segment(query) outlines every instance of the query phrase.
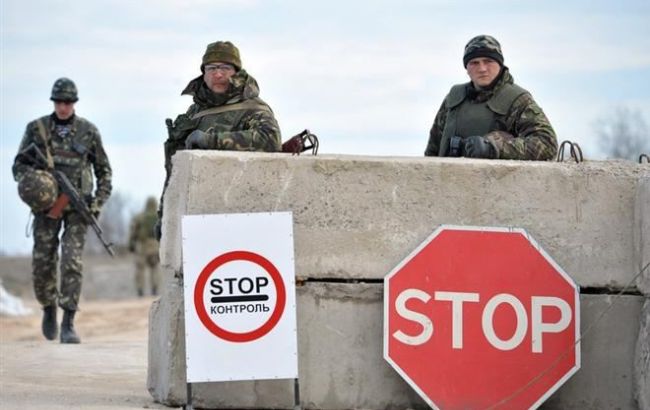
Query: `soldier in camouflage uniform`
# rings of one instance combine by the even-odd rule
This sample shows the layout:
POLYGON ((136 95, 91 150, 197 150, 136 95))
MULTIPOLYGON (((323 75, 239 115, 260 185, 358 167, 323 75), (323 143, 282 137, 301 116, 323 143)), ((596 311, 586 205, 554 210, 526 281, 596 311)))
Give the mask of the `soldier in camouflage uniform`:
POLYGON ((151 294, 156 296, 160 286, 159 251, 159 243, 154 234, 154 228, 157 221, 157 201, 153 196, 147 199, 144 211, 135 216, 132 221, 130 229, 129 246, 129 251, 135 254, 135 262, 136 272, 135 279, 138 296, 144 296, 145 281, 145 270, 149 269, 150 275, 149 283, 151 288, 151 294))
MULTIPOLYGON (((111 181, 112 171, 97 128, 89 121, 76 115, 74 105, 78 99, 77 88, 69 78, 59 78, 54 84, 50 98, 54 103, 54 112, 30 122, 27 126, 12 168, 14 179, 24 186, 23 178, 31 178, 38 168, 45 168, 22 150, 34 143, 47 157, 48 165, 65 174, 81 195, 87 199, 91 211, 98 217, 102 205, 108 200, 112 188, 111 181), (96 181, 96 188, 93 195, 93 174, 96 181)), ((32 209, 35 218, 33 228, 34 241, 32 266, 34 287, 36 298, 43 307, 42 332, 49 341, 55 339, 58 333, 57 314, 57 304, 64 310, 60 339, 61 343, 79 343, 80 339, 75 331, 73 322, 78 306, 82 283, 82 254, 86 238, 87 226, 81 215, 68 205, 58 220, 47 216, 47 209, 32 209), (60 276, 60 289, 57 288, 58 245, 61 244, 60 276), (58 238, 62 229, 64 234, 58 238)))
MULTIPOLYGON (((165 142, 165 168, 166 174, 163 195, 171 174, 171 158, 178 150, 189 149, 204 149, 277 152, 281 150, 282 144, 280 129, 271 109, 259 96, 260 90, 254 78, 243 69, 238 49, 230 41, 218 41, 207 45, 201 64, 201 74, 190 82, 180 95, 191 95, 194 101, 185 114, 178 115, 172 124, 169 119, 167 124, 169 136, 165 142)), ((162 195, 158 212, 159 219, 156 228, 157 236, 160 240, 160 222, 162 218, 162 195)))
POLYGON ((434 120, 425 152, 425 156, 461 156, 477 158, 530 160, 550 160, 557 154, 557 140, 554 130, 542 110, 536 103, 529 92, 515 84, 508 68, 504 64, 504 59, 499 42, 493 37, 486 35, 480 35, 471 39, 465 47, 463 62, 471 81, 467 83, 453 86, 443 102, 434 120))
MULTIPOLYGON (((242 68, 239 50, 230 41, 218 41, 208 45, 202 59, 201 70, 202 74, 190 81, 181 95, 191 95, 194 102, 185 113, 178 116, 172 124, 168 123, 169 136, 165 144, 165 164, 166 172, 165 189, 171 174, 171 158, 177 150, 194 149, 277 152, 281 150, 281 135, 279 126, 269 105, 259 98, 259 88, 255 79, 242 68)), ((161 217, 162 201, 159 213, 161 217)))

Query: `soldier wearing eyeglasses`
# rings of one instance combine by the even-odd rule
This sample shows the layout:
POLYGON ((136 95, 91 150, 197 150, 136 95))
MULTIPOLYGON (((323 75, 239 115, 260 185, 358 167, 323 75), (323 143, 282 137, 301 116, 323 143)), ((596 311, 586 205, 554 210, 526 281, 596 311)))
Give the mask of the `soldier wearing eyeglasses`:
POLYGON ((186 149, 201 149, 276 152, 281 150, 281 136, 280 129, 271 107, 259 97, 260 91, 257 81, 243 68, 238 48, 229 41, 218 41, 208 45, 202 59, 200 75, 189 82, 181 94, 192 96, 193 102, 185 113, 180 115, 173 121, 167 120, 169 137, 165 143, 165 165, 167 174, 165 188, 171 172, 171 158, 176 151, 186 149))

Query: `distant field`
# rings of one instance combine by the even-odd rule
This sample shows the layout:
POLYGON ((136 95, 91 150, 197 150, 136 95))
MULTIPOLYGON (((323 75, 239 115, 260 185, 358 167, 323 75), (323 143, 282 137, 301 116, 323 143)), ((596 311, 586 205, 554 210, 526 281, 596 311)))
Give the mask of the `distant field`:
MULTIPOLYGON (((84 260, 84 278, 82 292, 82 299, 126 299, 136 296, 134 281, 134 263, 131 255, 119 256, 113 259, 106 255, 85 255, 84 260)), ((31 271, 31 257, 6 257, 0 257, 0 278, 4 286, 11 294, 25 298, 33 298, 31 271)))

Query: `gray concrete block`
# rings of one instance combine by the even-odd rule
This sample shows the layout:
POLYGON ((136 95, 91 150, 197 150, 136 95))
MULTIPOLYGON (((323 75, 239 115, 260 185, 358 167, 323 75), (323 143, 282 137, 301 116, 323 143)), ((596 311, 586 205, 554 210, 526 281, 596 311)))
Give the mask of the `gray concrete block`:
POLYGON ((635 258, 638 262, 637 271, 641 271, 645 268, 644 272, 636 281, 637 288, 646 296, 650 296, 650 258, 650 177, 640 178, 637 186, 636 195, 634 232, 635 248, 635 258))
POLYGON ((590 162, 578 164, 567 163, 430 158, 386 158, 349 156, 289 157, 279 154, 207 151, 178 152, 174 159, 174 174, 165 199, 165 231, 163 261, 175 271, 180 268, 180 216, 186 214, 292 211, 294 216, 297 272, 300 277, 380 279, 441 224, 520 227, 526 229, 555 260, 582 286, 597 287, 603 286, 618 287, 627 284, 639 269, 633 233, 637 182, 645 170, 629 162, 590 162))
POLYGON ((618 409, 623 410, 634 410, 638 408, 634 398, 635 346, 639 331, 638 325, 644 298, 639 296, 581 295, 581 369, 540 407, 545 410, 581 410, 585 409, 596 410, 618 409))
POLYGON ((383 286, 378 284, 339 284, 310 282, 298 289, 299 306, 298 317, 299 330, 301 393, 304 407, 310 409, 427 409, 427 405, 392 368, 383 358, 383 286))
POLYGON ((634 380, 635 388, 635 396, 639 409, 650 409, 650 298, 646 298, 641 312, 639 332, 636 345, 635 368, 635 376, 634 380))
MULTIPOLYGON (((381 279, 441 224, 523 227, 579 285, 607 290, 627 285, 650 258, 650 173, 646 167, 622 161, 563 163, 430 158, 383 158, 348 156, 290 157, 282 154, 194 151, 178 153, 174 158, 174 171, 165 198, 161 254, 165 275, 165 293, 151 310, 148 387, 155 399, 174 406, 185 402, 185 385, 180 222, 182 215, 193 214, 293 211, 296 270, 299 279, 310 279, 297 291, 301 394, 305 408, 334 409, 361 408, 426 408, 424 403, 382 358, 382 297, 379 283, 357 283, 381 279), (351 283, 330 283, 343 278, 351 283)), ((543 407, 577 409, 634 408, 634 394, 643 407, 648 401, 648 307, 641 312, 642 296, 619 297, 602 321, 587 334, 582 346, 582 368, 543 407)), ((196 406, 226 408, 291 408, 293 404, 293 381, 258 381, 195 385, 193 397, 196 406)), ((607 295, 582 295, 582 331, 615 299, 607 295)), ((635 284, 647 296, 650 271, 635 284)))
POLYGON ((154 400, 175 406, 185 403, 186 391, 185 379, 186 379, 185 365, 183 300, 182 296, 183 288, 179 279, 174 277, 170 272, 163 269, 162 272, 167 274, 168 280, 160 298, 152 303, 149 316, 148 370, 147 377, 147 387, 154 400))
MULTIPOLYGON (((400 377, 383 358, 383 285, 309 282, 297 288, 300 395, 304 409, 384 409, 403 408, 424 409, 428 406, 400 377)), ((582 368, 543 405, 543 409, 635 409, 634 394, 635 346, 639 332, 638 325, 643 298, 638 296, 625 296, 618 298, 606 295, 581 295, 581 325, 584 336, 581 347, 582 368), (600 320, 596 321, 606 309, 607 313, 600 320)), ((214 408, 292 408, 293 398, 292 381, 257 381, 202 384, 196 384, 194 390, 194 404, 214 408)), ((178 361, 166 370, 168 374, 156 376, 159 383, 167 381, 171 386, 154 388, 159 394, 153 397, 166 404, 179 405, 184 394, 178 387, 184 385, 185 372, 178 361)), ((171 348, 169 356, 184 357, 184 340, 166 344, 171 348)), ((181 295, 168 293, 163 297, 177 300, 172 302, 161 302, 182 310, 181 295)))

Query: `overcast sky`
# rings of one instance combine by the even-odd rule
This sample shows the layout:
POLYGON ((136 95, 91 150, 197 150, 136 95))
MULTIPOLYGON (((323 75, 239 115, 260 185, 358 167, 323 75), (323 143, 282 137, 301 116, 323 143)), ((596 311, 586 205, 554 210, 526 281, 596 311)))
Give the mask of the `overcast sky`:
POLYGON ((27 122, 53 111, 49 97, 53 81, 65 75, 75 81, 80 92, 76 112, 99 127, 114 171, 114 189, 127 197, 135 211, 148 195, 159 195, 164 177, 162 143, 166 137, 164 119, 184 112, 192 99, 179 96, 188 81, 198 75, 201 57, 208 42, 230 40, 239 47, 244 68, 260 82, 261 97, 273 107, 285 139, 307 127, 321 138, 321 153, 422 156, 435 113, 452 85, 468 81, 461 62, 464 44, 476 34, 492 34, 501 42, 505 60, 518 84, 530 90, 553 124, 560 140, 570 139, 581 144, 586 158, 603 158, 594 138, 594 122, 621 105, 640 112, 650 124, 650 0, 478 1, 424 0, 379 1, 166 0, 146 1, 106 0, 78 1, 34 0, 0 0, 1 23, 0 181, 2 186, 0 251, 29 253, 32 239, 24 237, 29 209, 19 201, 10 168, 27 122))

